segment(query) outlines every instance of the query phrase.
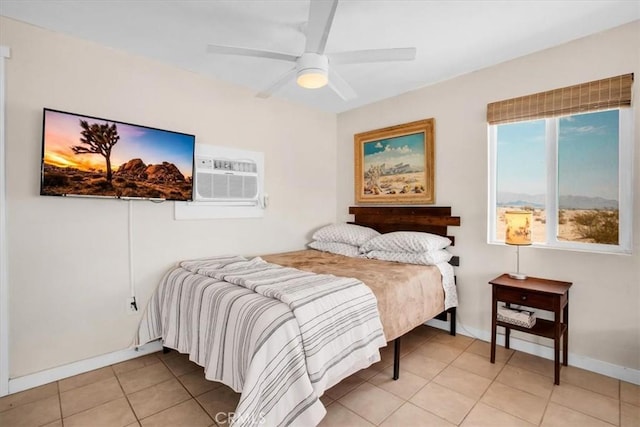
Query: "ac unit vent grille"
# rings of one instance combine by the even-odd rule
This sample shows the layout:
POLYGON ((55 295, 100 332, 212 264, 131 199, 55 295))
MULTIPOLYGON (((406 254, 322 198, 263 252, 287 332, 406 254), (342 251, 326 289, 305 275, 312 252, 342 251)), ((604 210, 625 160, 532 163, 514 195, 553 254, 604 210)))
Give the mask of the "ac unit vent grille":
POLYGON ((258 197, 258 181, 257 164, 251 161, 237 160, 217 159, 203 156, 197 158, 196 179, 196 200, 211 201, 256 201, 258 197))

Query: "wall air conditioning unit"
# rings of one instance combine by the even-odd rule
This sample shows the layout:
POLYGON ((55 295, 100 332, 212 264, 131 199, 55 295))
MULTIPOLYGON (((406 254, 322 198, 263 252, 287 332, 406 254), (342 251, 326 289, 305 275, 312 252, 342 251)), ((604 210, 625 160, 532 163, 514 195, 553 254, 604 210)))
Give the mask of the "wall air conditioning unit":
POLYGON ((236 159, 205 155, 196 155, 195 162, 195 177, 194 196, 196 202, 218 202, 227 206, 257 206, 260 201, 258 167, 256 162, 250 159, 236 159))
POLYGON ((264 182, 265 168, 264 153, 235 148, 196 143, 195 148, 193 180, 193 202, 175 202, 175 220, 217 219, 228 218, 264 218, 268 200, 264 182))

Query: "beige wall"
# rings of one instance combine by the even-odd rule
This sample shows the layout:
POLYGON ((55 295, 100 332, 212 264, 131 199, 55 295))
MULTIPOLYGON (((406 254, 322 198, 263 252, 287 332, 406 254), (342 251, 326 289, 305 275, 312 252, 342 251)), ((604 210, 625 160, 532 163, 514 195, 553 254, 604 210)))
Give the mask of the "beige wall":
MULTIPOLYGON (((490 310, 491 292, 487 281, 499 274, 513 269, 515 262, 514 248, 487 244, 487 128, 485 120, 486 103, 630 72, 640 75, 640 21, 625 26, 421 89, 398 97, 340 114, 338 118, 338 190, 337 219, 348 219, 347 209, 353 202, 353 135, 360 132, 425 118, 436 118, 436 205, 452 205, 454 215, 461 215, 462 226, 451 231, 456 237, 455 253, 461 256, 461 266, 457 271, 460 297, 459 322, 469 331, 488 336, 490 328, 490 310)), ((640 370, 640 188, 638 177, 640 173, 640 109, 635 105, 635 166, 634 244, 632 256, 596 254, 527 247, 521 250, 521 270, 532 275, 574 282, 570 295, 570 353, 577 358, 587 358, 640 370)), ((543 345, 552 345, 548 340, 542 340, 543 345)))
POLYGON ((11 48, 11 58, 6 61, 7 104, 6 129, 10 319, 10 378, 16 377, 127 348, 131 342, 139 317, 125 314, 125 300, 129 294, 127 238, 128 205, 127 201, 39 197, 39 172, 41 152, 42 108, 46 107, 194 134, 198 142, 265 152, 266 188, 271 201, 263 219, 174 221, 174 203, 133 202, 133 264, 138 298, 143 307, 164 272, 178 260, 227 253, 250 255, 303 248, 312 229, 335 220, 336 204, 336 116, 274 99, 257 99, 253 92, 172 67, 0 17, 0 43, 11 48))

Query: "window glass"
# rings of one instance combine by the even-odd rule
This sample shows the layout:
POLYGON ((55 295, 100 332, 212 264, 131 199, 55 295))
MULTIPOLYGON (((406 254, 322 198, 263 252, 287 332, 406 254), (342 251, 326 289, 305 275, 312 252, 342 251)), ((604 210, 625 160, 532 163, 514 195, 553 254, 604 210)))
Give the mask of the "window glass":
POLYGON ((570 116, 559 119, 558 132, 558 223, 557 240, 618 245, 619 211, 619 119, 618 109, 587 114, 570 116))
POLYGON ((497 130, 496 177, 496 240, 504 242, 505 234, 505 224, 504 211, 516 209, 529 210, 533 212, 532 237, 532 242, 544 242, 546 230, 545 210, 546 200, 545 121, 537 120, 499 125, 497 130))

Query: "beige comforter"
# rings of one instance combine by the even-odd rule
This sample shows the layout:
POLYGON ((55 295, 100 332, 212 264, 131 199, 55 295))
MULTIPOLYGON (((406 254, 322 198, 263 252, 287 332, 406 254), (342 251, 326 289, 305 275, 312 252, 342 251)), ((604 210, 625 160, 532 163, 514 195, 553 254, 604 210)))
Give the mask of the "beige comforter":
POLYGON ((272 263, 318 273, 357 278, 367 285, 375 293, 386 339, 390 341, 404 334, 444 311, 444 293, 440 270, 435 266, 426 266, 405 264, 361 258, 354 258, 313 250, 304 250, 292 252, 261 256, 266 261, 272 263))

